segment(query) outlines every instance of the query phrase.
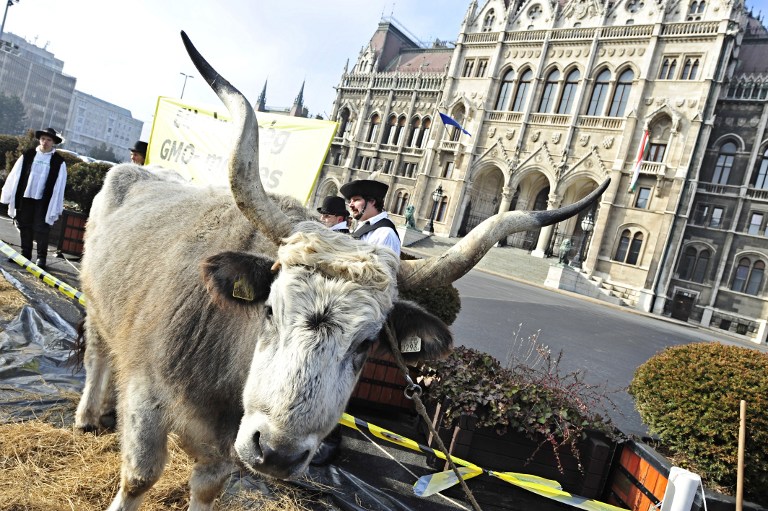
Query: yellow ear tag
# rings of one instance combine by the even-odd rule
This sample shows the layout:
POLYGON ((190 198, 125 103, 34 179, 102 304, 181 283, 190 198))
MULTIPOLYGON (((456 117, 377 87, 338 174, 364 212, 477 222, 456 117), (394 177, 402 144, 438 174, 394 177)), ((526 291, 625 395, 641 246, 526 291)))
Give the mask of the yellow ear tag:
POLYGON ((232 296, 236 298, 248 301, 253 301, 255 297, 255 292, 251 285, 245 278, 241 276, 234 283, 232 296))

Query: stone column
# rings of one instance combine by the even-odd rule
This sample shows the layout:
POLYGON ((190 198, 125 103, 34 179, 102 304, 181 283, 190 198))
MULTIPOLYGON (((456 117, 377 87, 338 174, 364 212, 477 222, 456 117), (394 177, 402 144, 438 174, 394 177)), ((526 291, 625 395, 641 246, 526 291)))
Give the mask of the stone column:
MULTIPOLYGON (((546 258, 546 251, 551 241, 554 228, 554 224, 541 228, 536 248, 531 252, 531 256, 539 258, 546 258)), ((550 193, 548 197, 547 206, 547 210, 553 210, 558 208, 562 199, 555 193, 550 193)))

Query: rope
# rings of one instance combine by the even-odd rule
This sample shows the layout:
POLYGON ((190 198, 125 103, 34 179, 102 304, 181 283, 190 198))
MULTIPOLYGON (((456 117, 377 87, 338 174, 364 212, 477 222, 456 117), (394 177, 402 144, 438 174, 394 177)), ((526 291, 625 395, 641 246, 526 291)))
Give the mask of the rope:
POLYGON ((423 404, 420 398, 421 388, 414 384, 410 377, 409 372, 393 334, 390 322, 384 324, 384 331, 396 362, 403 373, 408 385, 406 391, 406 395, 413 400, 418 413, 425 421, 440 450, 445 454, 448 463, 451 469, 457 477, 462 488, 475 511, 482 511, 463 477, 455 464, 452 460, 451 456, 433 425, 423 404))

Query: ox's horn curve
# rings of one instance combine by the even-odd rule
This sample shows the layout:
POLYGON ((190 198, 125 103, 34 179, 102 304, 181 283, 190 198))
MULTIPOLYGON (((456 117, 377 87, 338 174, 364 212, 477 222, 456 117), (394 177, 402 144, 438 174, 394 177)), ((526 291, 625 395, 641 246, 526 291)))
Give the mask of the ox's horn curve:
POLYGON ((591 205, 607 188, 611 179, 606 179, 600 186, 580 201, 556 210, 530 211, 512 211, 495 214, 479 224, 460 241, 441 255, 423 259, 401 261, 398 275, 399 289, 411 289, 423 286, 447 285, 462 277, 474 267, 498 240, 515 233, 554 224, 574 215, 591 205))
POLYGON ((230 156, 229 167, 229 179, 233 196, 238 207, 247 219, 279 246, 282 238, 291 233, 292 223, 288 217, 267 195, 261 182, 258 161, 258 127, 255 112, 243 94, 219 74, 200 54, 184 31, 180 32, 185 47, 193 63, 202 76, 228 109, 238 133, 235 145, 230 156))

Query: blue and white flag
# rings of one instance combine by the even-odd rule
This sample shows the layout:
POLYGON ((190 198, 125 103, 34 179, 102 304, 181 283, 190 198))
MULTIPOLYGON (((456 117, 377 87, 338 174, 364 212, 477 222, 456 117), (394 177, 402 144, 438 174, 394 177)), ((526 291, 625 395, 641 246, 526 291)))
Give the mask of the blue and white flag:
POLYGON ((453 126, 459 129, 464 133, 470 136, 472 135, 465 129, 454 119, 442 113, 439 113, 442 121, 445 125, 453 126))

